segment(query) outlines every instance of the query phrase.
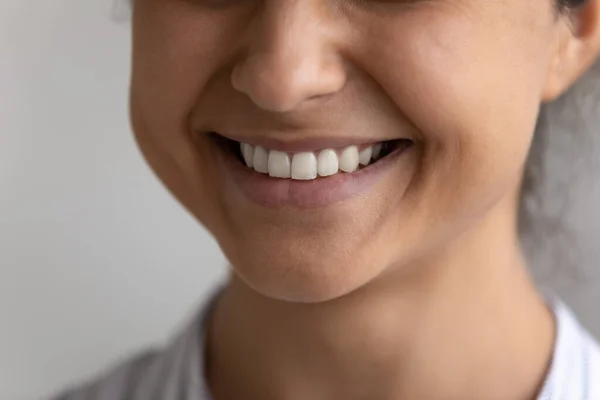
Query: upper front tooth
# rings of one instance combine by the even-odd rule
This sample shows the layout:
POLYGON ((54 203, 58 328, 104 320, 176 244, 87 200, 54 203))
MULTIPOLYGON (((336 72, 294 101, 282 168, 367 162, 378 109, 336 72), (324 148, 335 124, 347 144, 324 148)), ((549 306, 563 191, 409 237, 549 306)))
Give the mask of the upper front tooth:
POLYGON ((356 146, 349 146, 343 150, 341 155, 339 159, 339 167, 342 171, 347 172, 354 172, 358 168, 359 162, 359 157, 358 150, 356 146))
POLYGON ((287 178, 291 177, 291 167, 290 158, 287 153, 282 152, 274 150, 270 150, 268 158, 268 172, 270 176, 280 178, 287 178))
POLYGON ((254 167, 253 166, 254 148, 251 144, 241 143, 241 150, 242 154, 247 166, 250 168, 254 167))
POLYGON ((302 153, 298 153, 293 156, 291 166, 291 175, 292 179, 305 180, 309 180, 317 178, 317 160, 313 152, 304 152, 302 153))
POLYGON ((364 165, 368 165, 370 163, 372 155, 372 147, 368 147, 359 152, 359 160, 360 164, 364 165))
POLYGON ((337 173, 339 168, 339 162, 337 154, 334 150, 330 149, 325 149, 320 152, 318 156, 317 162, 318 168, 318 174, 321 176, 329 176, 337 173))
POLYGON ((268 151, 264 148, 260 146, 256 146, 254 150, 253 159, 253 164, 255 171, 263 173, 268 173, 268 151))

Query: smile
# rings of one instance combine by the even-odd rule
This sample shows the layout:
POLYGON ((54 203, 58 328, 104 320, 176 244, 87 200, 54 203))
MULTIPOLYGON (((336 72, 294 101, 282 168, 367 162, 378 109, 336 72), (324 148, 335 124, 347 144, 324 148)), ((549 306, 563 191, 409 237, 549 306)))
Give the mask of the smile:
POLYGON ((265 174, 275 178, 287 178, 295 180, 312 180, 321 177, 327 177, 339 173, 351 173, 378 160, 385 144, 385 154, 389 154, 391 147, 391 142, 386 142, 361 147, 353 145, 340 149, 324 149, 314 152, 307 152, 289 153, 240 142, 240 153, 248 168, 252 168, 257 172, 265 174))
POLYGON ((413 145, 413 141, 406 139, 400 139, 363 144, 351 144, 340 147, 328 147, 314 150, 290 151, 283 148, 274 148, 267 143, 253 144, 237 141, 212 132, 211 137, 221 150, 224 167, 247 197, 263 205, 273 206, 290 205, 303 208, 308 207, 323 206, 346 199, 365 190, 375 182, 387 168, 393 165, 393 161, 413 145))

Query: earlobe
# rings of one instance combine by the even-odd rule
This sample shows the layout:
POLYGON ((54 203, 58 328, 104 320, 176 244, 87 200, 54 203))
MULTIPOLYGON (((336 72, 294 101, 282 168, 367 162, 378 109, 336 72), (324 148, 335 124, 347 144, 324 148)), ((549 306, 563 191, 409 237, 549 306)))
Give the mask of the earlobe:
POLYGON ((542 102, 548 102, 553 101, 561 95, 597 60, 600 50, 600 0, 587 0, 584 4, 569 12, 570 14, 560 17, 565 19, 561 24, 557 40, 557 47, 552 57, 542 95, 542 102))

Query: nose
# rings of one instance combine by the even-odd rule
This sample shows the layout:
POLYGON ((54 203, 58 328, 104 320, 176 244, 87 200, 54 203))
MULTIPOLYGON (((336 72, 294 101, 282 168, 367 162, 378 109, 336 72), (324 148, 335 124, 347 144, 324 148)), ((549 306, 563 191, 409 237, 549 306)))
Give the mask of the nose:
POLYGON ((245 94, 259 107, 267 111, 284 112, 293 110, 308 100, 336 93, 344 86, 346 79, 343 61, 334 44, 334 27, 325 20, 322 2, 318 2, 321 6, 310 5, 316 3, 305 0, 277 0, 263 2, 263 6, 250 28, 247 43, 244 50, 245 55, 234 67, 231 78, 232 85, 237 90, 245 94))

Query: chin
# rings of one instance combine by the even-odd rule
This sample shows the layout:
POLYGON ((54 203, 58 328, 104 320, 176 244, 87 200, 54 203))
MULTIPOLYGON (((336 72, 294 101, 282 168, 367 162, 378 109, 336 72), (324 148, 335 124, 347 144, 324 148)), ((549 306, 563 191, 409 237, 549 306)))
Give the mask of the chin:
POLYGON ((309 249, 302 251, 298 249, 290 251, 289 246, 281 246, 277 249, 272 244, 269 251, 261 251, 255 247, 251 252, 244 251, 240 248, 236 251, 229 251, 224 247, 223 249, 232 266, 233 272, 240 281, 257 293, 268 298, 287 302, 306 303, 316 303, 325 302, 345 296, 365 285, 376 277, 382 272, 383 268, 375 268, 373 263, 367 263, 363 258, 353 252, 346 252, 341 256, 334 256, 335 251, 321 252, 309 249))

